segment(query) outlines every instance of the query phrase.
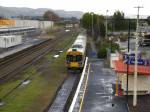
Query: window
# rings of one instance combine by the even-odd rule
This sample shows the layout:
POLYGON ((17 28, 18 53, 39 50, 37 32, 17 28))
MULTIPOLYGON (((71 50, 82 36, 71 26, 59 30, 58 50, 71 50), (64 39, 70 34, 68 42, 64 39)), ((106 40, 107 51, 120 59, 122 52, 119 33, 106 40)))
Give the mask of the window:
POLYGON ((82 61, 82 55, 77 55, 76 58, 77 63, 78 62, 82 61))
POLYGON ((78 44, 74 45, 73 44, 72 48, 83 48, 83 46, 78 44))
POLYGON ((7 45, 9 43, 9 39, 7 39, 7 45))
POLYGON ((74 55, 67 55, 67 62, 78 62, 82 61, 82 55, 72 56, 74 55))

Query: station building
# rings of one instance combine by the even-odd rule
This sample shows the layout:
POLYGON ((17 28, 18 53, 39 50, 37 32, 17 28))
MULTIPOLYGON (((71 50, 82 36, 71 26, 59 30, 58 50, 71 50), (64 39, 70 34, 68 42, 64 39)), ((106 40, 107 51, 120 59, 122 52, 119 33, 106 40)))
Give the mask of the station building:
MULTIPOLYGON (((120 58, 122 54, 118 54, 120 55, 115 55, 117 56, 110 59, 112 60, 110 60, 112 64, 113 65, 111 65, 114 70, 115 70, 117 79, 116 82, 116 93, 118 96, 121 92, 121 95, 126 95, 127 83, 127 65, 122 58, 120 58)), ((137 74, 138 72, 137 81, 137 94, 139 95, 143 95, 150 94, 150 66, 140 65, 138 65, 137 74)), ((128 93, 129 95, 133 95, 134 85, 133 87, 134 81, 134 63, 133 65, 129 64, 128 67, 128 93)))

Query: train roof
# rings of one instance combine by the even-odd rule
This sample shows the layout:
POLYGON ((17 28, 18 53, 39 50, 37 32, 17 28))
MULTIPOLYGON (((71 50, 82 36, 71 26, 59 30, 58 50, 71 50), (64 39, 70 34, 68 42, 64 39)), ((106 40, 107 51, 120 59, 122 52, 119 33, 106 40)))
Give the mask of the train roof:
POLYGON ((85 52, 86 44, 86 37, 87 39, 86 35, 80 34, 79 34, 76 39, 72 46, 68 51, 69 52, 73 51, 77 51, 83 53, 85 52))

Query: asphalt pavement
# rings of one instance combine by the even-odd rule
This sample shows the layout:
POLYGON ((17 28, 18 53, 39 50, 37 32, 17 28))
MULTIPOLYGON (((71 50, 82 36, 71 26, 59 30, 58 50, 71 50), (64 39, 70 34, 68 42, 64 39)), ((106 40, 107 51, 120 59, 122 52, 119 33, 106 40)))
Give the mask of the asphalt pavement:
POLYGON ((89 77, 86 94, 85 95, 82 111, 83 112, 128 112, 127 106, 124 97, 116 97, 115 94, 115 81, 116 77, 114 72, 110 69, 108 68, 104 68, 104 61, 102 60, 95 60, 93 59, 89 62, 91 63, 91 67, 89 77))
POLYGON ((96 59, 98 58, 92 53, 96 51, 93 43, 91 43, 91 47, 89 50, 88 57, 89 55, 89 63, 91 64, 89 76, 87 87, 85 94, 85 95, 82 108, 82 112, 128 112, 127 104, 125 98, 122 96, 115 96, 115 89, 116 75, 114 71, 109 68, 105 68, 104 65, 104 60, 100 59, 96 59))

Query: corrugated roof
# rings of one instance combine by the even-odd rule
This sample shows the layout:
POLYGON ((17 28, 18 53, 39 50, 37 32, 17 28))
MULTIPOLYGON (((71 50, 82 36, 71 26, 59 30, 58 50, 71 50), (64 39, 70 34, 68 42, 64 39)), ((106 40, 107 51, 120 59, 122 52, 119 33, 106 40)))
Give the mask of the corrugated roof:
MULTIPOLYGON (((114 63, 115 67, 115 71, 119 73, 126 73, 127 71, 127 64, 123 63, 123 61, 121 60, 115 60, 114 63)), ((138 69, 137 67, 138 71, 138 74, 141 75, 150 75, 150 66, 144 66, 138 65, 138 69)), ((132 74, 133 76, 134 72, 134 65, 129 65, 129 69, 128 69, 130 76, 132 74)))

